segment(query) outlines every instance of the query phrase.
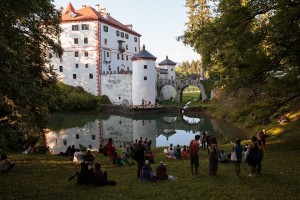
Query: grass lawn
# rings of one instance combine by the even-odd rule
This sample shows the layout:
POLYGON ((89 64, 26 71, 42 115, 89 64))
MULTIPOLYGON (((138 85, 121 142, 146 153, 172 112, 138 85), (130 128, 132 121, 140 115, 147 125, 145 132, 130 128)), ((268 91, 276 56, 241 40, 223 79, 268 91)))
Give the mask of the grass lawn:
MULTIPOLYGON (((157 148, 153 150, 155 157, 155 163, 151 165, 154 170, 161 160, 167 163, 167 173, 178 178, 174 181, 142 182, 136 178, 136 173, 137 165, 129 166, 117 166, 112 164, 109 160, 109 158, 95 152, 96 160, 102 163, 102 165, 108 172, 108 178, 117 182, 117 186, 111 186, 99 187, 76 185, 76 178, 70 181, 67 179, 75 173, 75 163, 57 155, 47 155, 37 154, 25 155, 13 153, 9 154, 9 158, 16 163, 14 170, 7 174, 0 175, 0 199, 115 199, 196 199, 288 199, 300 199, 299 187, 300 181, 299 182, 300 172, 299 170, 300 158, 299 136, 295 134, 297 130, 291 128, 291 133, 267 138, 267 143, 265 153, 265 157, 262 163, 262 171, 261 175, 254 177, 248 177, 251 168, 245 163, 241 163, 241 178, 235 177, 233 164, 219 164, 218 172, 217 176, 213 177, 208 176, 208 156, 206 151, 200 151, 200 172, 199 176, 192 176, 190 170, 190 164, 188 160, 168 160, 163 153, 163 148, 157 148)), ((232 145, 228 144, 221 147, 228 153, 232 145)))

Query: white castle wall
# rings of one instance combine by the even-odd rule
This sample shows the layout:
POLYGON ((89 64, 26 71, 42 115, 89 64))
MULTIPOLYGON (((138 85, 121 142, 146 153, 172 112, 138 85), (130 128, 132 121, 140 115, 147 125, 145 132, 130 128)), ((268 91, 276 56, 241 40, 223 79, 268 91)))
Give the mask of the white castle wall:
POLYGON ((172 97, 174 100, 177 94, 177 92, 174 87, 173 87, 169 85, 165 85, 164 88, 163 86, 160 92, 160 94, 161 92, 160 97, 165 100, 169 100, 172 97))
POLYGON ((127 104, 132 105, 132 75, 128 74, 114 74, 110 75, 101 75, 101 94, 103 95, 107 95, 112 103, 112 104, 119 105, 121 104, 127 106, 129 106, 124 103, 129 103, 127 104))
POLYGON ((80 23, 79 22, 65 23, 61 24, 62 31, 61 36, 62 46, 64 50, 63 59, 62 64, 53 54, 52 62, 60 80, 66 84, 73 86, 81 86, 85 90, 97 96, 97 72, 96 59, 97 55, 96 50, 96 34, 95 32, 97 21, 85 21, 80 23), (82 30, 82 24, 89 24, 89 30, 82 30), (72 31, 72 25, 78 25, 79 29, 78 31, 72 31), (74 44, 74 38, 78 38, 78 44, 74 44), (86 45, 84 42, 84 38, 88 38, 88 42, 86 45), (79 56, 75 58, 75 51, 78 51, 79 56), (88 56, 85 56, 85 51, 88 51, 88 56), (62 71, 60 71, 60 66, 62 66, 62 71), (72 77, 76 74, 76 78, 72 77), (75 67, 77 63, 78 67, 75 67), (91 73, 92 79, 90 76, 91 73))
POLYGON ((102 74, 118 74, 118 69, 120 70, 122 69, 126 71, 129 69, 129 71, 132 71, 132 62, 131 57, 136 54, 139 50, 139 44, 140 38, 134 35, 121 29, 116 28, 101 21, 100 26, 100 38, 102 62, 101 71, 102 74), (121 45, 125 48, 122 54, 119 50, 119 44, 118 40, 124 41, 121 45), (108 26, 108 30, 109 31, 105 32, 103 26, 108 26), (120 32, 118 37, 116 33, 117 29, 120 32), (125 34, 128 34, 128 39, 125 38, 125 34), (121 33, 125 33, 122 38, 121 33), (107 53, 109 53, 109 57, 107 57, 107 53), (136 37, 136 41, 133 39, 136 37), (117 58, 119 53, 119 59, 117 58), (126 49, 127 44, 128 49, 126 49), (124 56, 122 60, 122 55, 124 56))
POLYGON ((173 65, 160 65, 162 66, 158 66, 162 69, 167 69, 168 71, 169 72, 165 75, 159 75, 162 76, 163 79, 174 79, 176 78, 175 73, 175 66, 173 65))
POLYGON ((148 102, 151 101, 152 104, 156 103, 155 102, 156 87, 156 83, 155 78, 156 80, 155 71, 155 61, 153 60, 137 60, 133 62, 133 66, 132 85, 132 101, 133 105, 141 105, 143 99, 148 102), (147 69, 143 69, 145 65, 147 65, 147 69), (148 78, 146 79, 148 80, 144 80, 144 77, 148 78))

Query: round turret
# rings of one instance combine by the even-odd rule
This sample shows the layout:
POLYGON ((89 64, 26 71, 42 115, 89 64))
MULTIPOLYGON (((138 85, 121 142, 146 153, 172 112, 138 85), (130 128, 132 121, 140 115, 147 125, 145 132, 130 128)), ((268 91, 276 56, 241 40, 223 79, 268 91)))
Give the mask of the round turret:
POLYGON ((155 77, 156 79, 155 72, 155 65, 156 57, 152 55, 152 54, 145 50, 145 46, 143 46, 143 49, 138 53, 131 58, 133 62, 132 63, 132 100, 133 106, 137 106, 141 105, 148 106, 153 105, 155 104, 156 88, 155 77))

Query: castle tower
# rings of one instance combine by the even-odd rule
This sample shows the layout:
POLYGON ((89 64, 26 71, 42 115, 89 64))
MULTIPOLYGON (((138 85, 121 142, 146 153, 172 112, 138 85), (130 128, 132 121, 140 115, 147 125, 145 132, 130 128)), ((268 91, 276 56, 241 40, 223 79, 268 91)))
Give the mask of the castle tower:
POLYGON ((165 79, 175 79, 175 69, 176 63, 168 59, 168 56, 166 56, 166 59, 158 64, 161 70, 159 71, 166 71, 165 75, 166 73, 165 79))
POLYGON ((143 49, 138 53, 131 58, 133 62, 132 63, 132 102, 133 106, 140 105, 142 104, 143 100, 145 100, 147 105, 150 101, 152 105, 155 103, 156 87, 155 66, 155 62, 157 58, 147 51, 145 49, 145 45, 143 45, 143 49))

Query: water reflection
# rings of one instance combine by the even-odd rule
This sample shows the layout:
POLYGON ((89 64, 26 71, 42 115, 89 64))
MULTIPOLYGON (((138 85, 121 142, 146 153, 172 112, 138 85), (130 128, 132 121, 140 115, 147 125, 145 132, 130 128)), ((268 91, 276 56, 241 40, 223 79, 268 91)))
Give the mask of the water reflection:
POLYGON ((228 124, 215 120, 199 116, 200 117, 192 118, 183 115, 167 114, 145 115, 125 116, 114 114, 109 115, 89 114, 59 114, 57 113, 52 115, 52 118, 50 128, 51 131, 45 134, 47 146, 53 149, 53 153, 64 152, 69 145, 75 145, 75 149, 81 146, 85 146, 93 150, 97 150, 99 146, 106 143, 110 137, 114 140, 116 147, 127 147, 131 145, 135 139, 139 139, 141 137, 152 141, 153 147, 167 146, 171 143, 175 145, 188 145, 190 140, 194 138, 195 134, 199 134, 204 131, 216 136, 219 142, 222 143, 230 141, 234 141, 237 136, 244 140, 247 136, 240 130, 228 124))

